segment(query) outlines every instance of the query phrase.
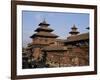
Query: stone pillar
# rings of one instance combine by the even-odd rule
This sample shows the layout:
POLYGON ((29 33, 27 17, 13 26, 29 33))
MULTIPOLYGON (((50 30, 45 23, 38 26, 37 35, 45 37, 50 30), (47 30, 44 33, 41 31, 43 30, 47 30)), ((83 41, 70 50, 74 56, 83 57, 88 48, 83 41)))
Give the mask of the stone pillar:
POLYGON ((41 53, 41 49, 39 48, 34 48, 34 50, 32 55, 36 61, 37 60, 38 60, 41 53))

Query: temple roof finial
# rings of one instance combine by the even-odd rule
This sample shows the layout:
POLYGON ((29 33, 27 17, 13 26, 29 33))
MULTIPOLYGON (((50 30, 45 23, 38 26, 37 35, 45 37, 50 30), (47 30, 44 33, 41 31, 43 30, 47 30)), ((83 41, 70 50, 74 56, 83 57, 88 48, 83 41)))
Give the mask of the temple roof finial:
POLYGON ((43 20, 39 25, 40 26, 48 26, 51 25, 47 23, 45 17, 43 20))
POLYGON ((47 24, 45 23, 47 23, 45 17, 43 20, 43 23, 47 24))
POLYGON ((77 29, 76 25, 75 26, 75 23, 71 29, 77 29))

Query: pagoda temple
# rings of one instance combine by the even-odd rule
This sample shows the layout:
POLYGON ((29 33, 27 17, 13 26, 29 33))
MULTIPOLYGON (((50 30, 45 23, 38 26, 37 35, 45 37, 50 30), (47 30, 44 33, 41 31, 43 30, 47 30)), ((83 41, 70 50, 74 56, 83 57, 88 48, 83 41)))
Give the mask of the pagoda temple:
POLYGON ((66 41, 65 39, 65 42, 64 42, 67 47, 68 47, 70 55, 69 53, 69 56, 71 58, 72 64, 74 66, 80 66, 89 65, 89 33, 88 32, 86 33, 79 34, 78 30, 77 32, 77 27, 74 25, 71 29, 73 30, 68 33, 72 35, 70 36, 68 36, 66 41))
POLYGON ((53 31, 54 30, 48 27, 49 26, 51 25, 49 24, 44 20, 44 21, 39 24, 38 26, 41 26, 39 27, 35 30, 36 33, 31 36, 32 40, 33 40, 33 44, 36 45, 41 45, 44 46, 42 45, 46 46, 54 42, 55 40, 58 36, 57 35, 52 33, 53 31))
POLYGON ((40 68, 49 67, 47 68, 56 67, 61 67, 78 66, 85 66, 89 65, 89 33, 87 32, 88 33, 83 33, 79 34, 80 32, 76 30, 78 29, 74 24, 69 33, 69 34, 72 34, 65 39, 58 39, 59 36, 53 33, 54 30, 48 27, 51 25, 49 24, 44 20, 42 22, 38 24, 39 27, 35 30, 36 34, 35 32, 32 36, 29 37, 32 39, 32 43, 28 44, 28 45, 26 49, 23 49, 23 68, 40 68))
POLYGON ((39 59, 43 54, 44 53, 40 50, 44 47, 49 46, 55 43, 56 39, 58 36, 57 35, 52 33, 54 30, 48 27, 49 26, 51 25, 49 24, 44 20, 44 21, 39 24, 38 26, 39 26, 35 31, 36 33, 31 36, 32 40, 33 50, 33 54, 31 55, 35 58, 33 59, 38 61, 39 59))

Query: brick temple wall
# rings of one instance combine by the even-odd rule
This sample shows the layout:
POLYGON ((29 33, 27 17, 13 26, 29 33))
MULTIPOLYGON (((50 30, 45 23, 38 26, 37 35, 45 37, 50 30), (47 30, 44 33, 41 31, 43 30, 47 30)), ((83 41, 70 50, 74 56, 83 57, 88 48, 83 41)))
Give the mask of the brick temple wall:
POLYGON ((55 64, 56 66, 56 63, 59 67, 59 65, 62 66, 84 66, 89 65, 89 61, 88 54, 89 56, 88 51, 87 53, 84 49, 77 47, 75 47, 70 51, 62 52, 64 51, 60 52, 47 52, 47 59, 46 57, 47 61, 46 62, 51 64, 55 64))

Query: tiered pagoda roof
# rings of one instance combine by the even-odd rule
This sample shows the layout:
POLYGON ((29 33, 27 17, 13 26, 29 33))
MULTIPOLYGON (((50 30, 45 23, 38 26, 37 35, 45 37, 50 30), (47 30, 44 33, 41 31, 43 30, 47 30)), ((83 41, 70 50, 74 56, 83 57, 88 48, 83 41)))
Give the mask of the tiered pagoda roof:
POLYGON ((89 33, 82 33, 84 34, 80 34, 75 36, 70 36, 66 38, 68 39, 64 42, 70 43, 69 42, 81 41, 85 40, 89 40, 89 33))
POLYGON ((74 24, 72 28, 71 27, 72 31, 68 32, 72 35, 76 35, 80 32, 77 31, 77 28, 74 24))
POLYGON ((34 34, 30 37, 33 38, 37 36, 40 37, 48 37, 53 38, 57 38, 58 36, 52 33, 44 32, 39 32, 34 34))
POLYGON ((38 25, 41 26, 34 31, 38 33, 33 34, 31 37, 31 38, 38 37, 44 37, 57 38, 58 36, 56 34, 50 33, 54 30, 48 27, 49 26, 51 25, 49 24, 48 24, 45 20, 38 25))
POLYGON ((38 28, 34 31, 38 32, 42 31, 51 32, 54 30, 48 27, 40 27, 38 28))

